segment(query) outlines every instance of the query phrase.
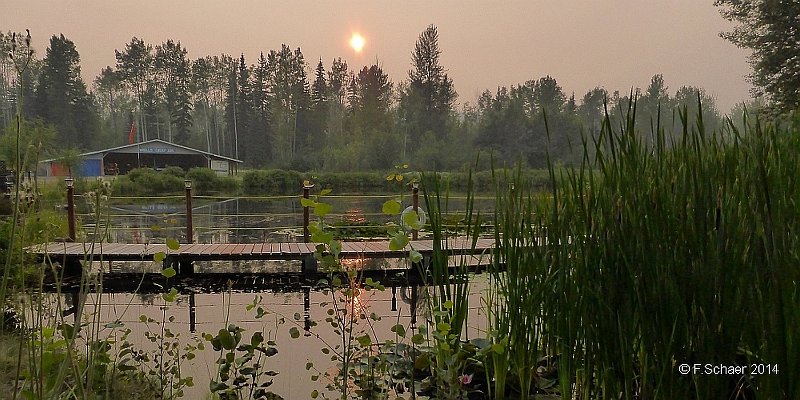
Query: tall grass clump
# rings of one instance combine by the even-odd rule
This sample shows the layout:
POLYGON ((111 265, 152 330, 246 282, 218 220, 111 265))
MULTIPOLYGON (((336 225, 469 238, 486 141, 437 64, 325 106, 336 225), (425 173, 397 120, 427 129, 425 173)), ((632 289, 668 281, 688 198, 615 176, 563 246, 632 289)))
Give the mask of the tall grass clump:
POLYGON ((544 234, 544 228, 539 219, 543 212, 541 208, 545 203, 535 181, 521 170, 502 170, 493 178, 497 184, 495 212, 495 236, 496 248, 493 254, 490 289, 485 299, 489 326, 488 332, 492 347, 489 359, 491 377, 494 383, 494 398, 525 397, 537 387, 535 379, 538 363, 544 355, 542 344, 544 310, 542 306, 544 298, 551 295, 547 287, 552 284, 552 272, 546 262, 544 243, 540 239, 544 234), (515 384, 506 385, 510 379, 515 384))
MULTIPOLYGON (((541 238, 542 271, 525 274, 541 277, 531 288, 542 291, 541 308, 534 301, 525 312, 541 314, 545 352, 558 356, 562 397, 634 399, 800 398, 800 287, 800 239, 799 176, 793 172, 800 163, 800 132, 756 120, 741 132, 730 126, 718 132, 706 131, 701 113, 690 127, 685 110, 675 116, 684 129, 680 138, 667 138, 657 120, 651 144, 644 144, 634 124, 636 105, 630 104, 625 121, 615 126, 607 117, 600 134, 595 140, 596 154, 590 158, 587 150, 581 167, 550 173, 554 184, 553 197, 531 225, 539 224, 543 230, 531 229, 515 240, 515 229, 527 229, 523 217, 500 226, 499 246, 538 248, 535 238, 541 238), (704 373, 709 366, 743 366, 744 374, 704 373), (689 373, 682 373, 681 363, 690 365, 689 373)), ((511 292, 514 255, 504 255, 510 271, 499 286, 508 303, 526 298, 511 292)), ((518 196, 510 196, 501 209, 508 210, 518 196)))

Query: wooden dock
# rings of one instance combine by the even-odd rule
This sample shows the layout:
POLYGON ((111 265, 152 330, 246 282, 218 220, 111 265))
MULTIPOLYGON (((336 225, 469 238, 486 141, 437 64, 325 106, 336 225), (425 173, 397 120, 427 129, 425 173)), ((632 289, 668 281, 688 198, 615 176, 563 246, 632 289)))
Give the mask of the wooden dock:
MULTIPOLYGON (((260 287, 296 287, 305 286, 325 276, 317 267, 314 255, 316 244, 291 242, 243 244, 181 244, 178 249, 172 250, 165 244, 83 243, 79 242, 50 242, 29 247, 26 251, 41 260, 63 265, 65 282, 78 281, 86 265, 97 262, 154 262, 163 256, 162 268, 173 267, 177 273, 174 283, 184 278, 192 278, 188 281, 204 282, 199 286, 220 286, 209 284, 213 281, 228 282, 232 277, 237 285, 241 281, 242 290, 260 287), (300 271, 296 273, 266 269, 262 272, 244 274, 225 270, 195 272, 195 263, 205 261, 296 261, 300 263, 300 271)), ((422 267, 426 265, 435 252, 432 240, 414 240, 404 250, 389 250, 389 241, 343 241, 340 256, 344 259, 401 259, 407 257, 412 248, 423 255, 422 267)), ((439 249, 450 257, 471 256, 470 266, 479 270, 490 262, 490 255, 494 245, 494 239, 478 239, 476 243, 464 238, 451 238, 441 244, 439 249)), ((422 278, 416 266, 411 268, 398 268, 362 271, 362 277, 387 280, 399 285, 420 284, 422 278)), ((104 274, 104 286, 113 291, 124 291, 127 282, 136 281, 135 274, 109 271, 104 274)), ((156 287, 164 287, 158 273, 150 273, 146 282, 156 282, 156 287)))

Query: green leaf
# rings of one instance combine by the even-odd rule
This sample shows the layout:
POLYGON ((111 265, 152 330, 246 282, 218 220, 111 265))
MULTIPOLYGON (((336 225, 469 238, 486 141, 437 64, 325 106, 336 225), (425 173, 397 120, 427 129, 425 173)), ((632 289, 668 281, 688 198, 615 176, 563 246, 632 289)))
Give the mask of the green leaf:
POLYGON ((316 204, 316 202, 311 199, 307 198, 301 198, 300 202, 302 207, 310 207, 314 208, 316 204))
POLYGON ((330 188, 326 188, 321 190, 319 196, 325 196, 331 193, 332 191, 332 189, 330 188))
POLYGON ((363 347, 368 347, 372 343, 371 341, 371 337, 367 334, 364 335, 357 338, 358 343, 363 347))
POLYGON ((394 180, 395 175, 396 174, 392 173, 388 175, 387 175, 386 179, 387 181, 391 181, 394 180))
POLYGON ((174 268, 172 267, 168 267, 170 268, 163 269, 161 273, 164 277, 169 278, 171 278, 175 276, 176 274, 176 272, 174 268))
POLYGON ((443 305, 444 308, 448 310, 453 308, 454 305, 452 301, 451 300, 447 300, 443 305))
POLYGON ((492 350, 493 351, 498 354, 503 354, 505 350, 505 347, 503 343, 496 343, 491 346, 492 350))
POLYGON ((162 298, 167 302, 174 302, 177 296, 177 289, 173 287, 174 288, 171 288, 169 292, 162 295, 162 298))
POLYGON ((383 213, 387 215, 399 215, 402 210, 402 205, 396 200, 389 200, 384 203, 382 209, 383 213))
POLYGON ((311 241, 315 243, 326 243, 324 244, 330 243, 333 239, 333 233, 321 231, 317 231, 311 235, 311 241))
POLYGON ((298 338, 300 337, 300 333, 297 327, 291 327, 289 330, 290 337, 294 339, 298 338))
POLYGON ((391 328, 391 331, 396 333, 397 335, 401 337, 405 337, 406 332, 404 326, 400 324, 397 324, 391 328))
POLYGON ((419 217, 419 214, 415 211, 412 210, 408 212, 403 214, 403 225, 409 228, 415 230, 420 230, 423 226, 419 217))
POLYGON ((179 243, 176 239, 172 238, 170 238, 166 240, 166 244, 169 249, 173 251, 175 251, 179 249, 180 248, 180 244, 179 243))
POLYGON ((224 349, 229 350, 233 350, 236 346, 236 342, 234 338, 227 329, 220 329, 218 333, 218 337, 221 345, 224 349))
POLYGON ((450 331, 451 327, 450 324, 443 322, 436 324, 436 326, 438 331, 441 332, 445 333, 450 331))
POLYGON ((423 257, 421 253, 415 250, 411 250, 409 253, 409 260, 413 263, 418 263, 422 261, 423 257))
POLYGON ((325 203, 317 203, 316 207, 314 209, 314 214, 318 216, 323 217, 331 212, 332 208, 331 204, 325 203))
POLYGON ((166 257, 166 254, 163 252, 158 252, 154 254, 154 260, 156 263, 160 263, 163 262, 166 257))
POLYGON ((416 344, 417 345, 421 345, 424 341, 424 336, 420 333, 416 333, 418 334, 413 335, 411 339, 412 343, 416 344))
POLYGON ((335 240, 331 240, 329 244, 330 251, 333 256, 336 257, 341 253, 342 247, 342 243, 339 241, 335 240))
POLYGON ((393 251, 401 250, 405 248, 409 243, 409 239, 404 233, 399 233, 392 237, 389 243, 389 249, 393 251))

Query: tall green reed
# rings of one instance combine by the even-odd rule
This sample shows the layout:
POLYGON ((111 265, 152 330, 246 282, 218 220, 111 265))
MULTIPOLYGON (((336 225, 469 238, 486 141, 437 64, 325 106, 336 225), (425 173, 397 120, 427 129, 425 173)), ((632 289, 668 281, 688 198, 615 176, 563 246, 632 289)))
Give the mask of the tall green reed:
POLYGON ((536 385, 535 379, 537 366, 544 353, 542 345, 544 313, 543 302, 545 297, 550 295, 547 286, 552 284, 553 275, 546 261, 545 244, 541 239, 546 231, 540 221, 545 203, 538 191, 531 186, 531 181, 518 169, 495 176, 496 187, 495 217, 495 248, 492 261, 490 290, 486 301, 489 329, 489 338, 493 344, 490 353, 492 377, 495 383, 494 398, 501 399, 516 391, 516 395, 527 396, 536 385), (513 389, 506 385, 510 377, 516 384, 513 389))
POLYGON ((551 167, 554 189, 549 212, 536 222, 545 227, 546 249, 544 260, 555 275, 543 303, 546 348, 559 356, 562 398, 570 398, 575 391, 583 398, 719 398, 753 390, 762 398, 797 398, 797 360, 798 314, 798 208, 795 202, 800 186, 792 171, 798 162, 798 134, 758 122, 749 132, 727 131, 707 132, 700 114, 690 127, 685 109, 677 112, 676 119, 684 128, 681 138, 667 138, 659 120, 654 125, 652 144, 644 144, 634 124, 636 103, 630 103, 625 120, 615 127, 607 116, 595 144, 596 154, 590 159, 588 150, 580 167, 558 173, 551 167), (747 365, 760 362, 780 365, 781 374, 746 376, 680 374, 680 364, 747 365))

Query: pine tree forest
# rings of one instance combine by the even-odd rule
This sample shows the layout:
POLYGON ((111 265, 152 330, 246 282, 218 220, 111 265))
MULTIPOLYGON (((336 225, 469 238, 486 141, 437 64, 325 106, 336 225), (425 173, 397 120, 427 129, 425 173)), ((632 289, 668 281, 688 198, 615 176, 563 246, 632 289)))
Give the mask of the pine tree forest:
MULTIPOLYGON (((0 125, 10 132, 18 106, 32 137, 47 135, 39 157, 55 157, 128 144, 131 138, 136 141, 159 139, 244 161, 244 168, 345 171, 390 169, 393 165, 408 163, 419 169, 460 170, 474 164, 476 152, 485 153, 484 162, 513 164, 519 161, 532 168, 545 167, 548 158, 567 165, 579 162, 584 155, 576 149, 597 135, 606 110, 623 121, 631 99, 636 98, 636 119, 645 143, 658 128, 678 136, 681 115, 694 120, 699 100, 703 105, 703 121, 707 127, 724 123, 712 97, 701 88, 682 86, 671 92, 660 73, 654 75, 648 87, 610 91, 600 86, 584 94, 565 92, 555 78, 546 74, 518 84, 487 89, 475 99, 460 98, 439 56, 448 50, 438 47, 439 31, 433 25, 421 33, 410 56, 408 76, 390 78, 379 63, 356 67, 340 59, 308 59, 299 48, 283 45, 278 49, 263 51, 257 59, 248 59, 243 55, 220 54, 191 59, 180 41, 169 39, 157 45, 135 37, 115 51, 116 63, 105 68, 90 82, 84 82, 77 45, 62 34, 51 36, 46 49, 0 60, 0 125), (29 57, 23 69, 19 60, 29 57)), ((0 49, 5 55, 25 49, 22 33, 0 33, 0 49)))

